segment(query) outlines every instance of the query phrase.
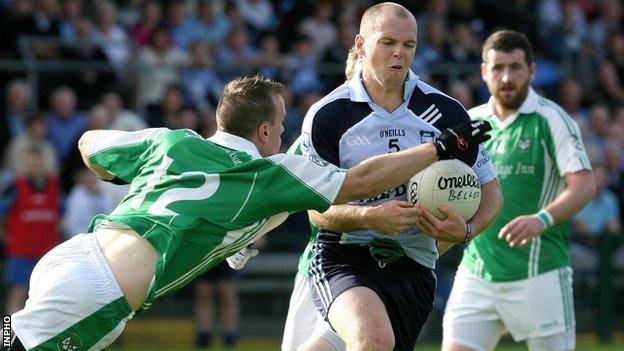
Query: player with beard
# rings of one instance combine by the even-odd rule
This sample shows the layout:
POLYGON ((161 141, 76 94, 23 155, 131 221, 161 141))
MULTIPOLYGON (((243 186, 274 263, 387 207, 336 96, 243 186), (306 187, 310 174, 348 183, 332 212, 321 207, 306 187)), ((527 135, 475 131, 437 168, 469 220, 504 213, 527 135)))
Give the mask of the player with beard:
POLYGON ((503 207, 494 223, 466 247, 445 312, 443 351, 493 350, 503 334, 509 332, 516 341, 525 341, 530 350, 573 350, 575 346, 575 324, 572 291, 572 274, 568 244, 567 220, 586 205, 595 193, 595 181, 577 124, 555 103, 537 94, 529 85, 536 73, 531 44, 523 34, 503 29, 491 35, 483 46, 481 72, 491 95, 489 102, 468 111, 473 119, 485 119, 493 125, 492 139, 485 144, 500 179, 504 198, 503 207))

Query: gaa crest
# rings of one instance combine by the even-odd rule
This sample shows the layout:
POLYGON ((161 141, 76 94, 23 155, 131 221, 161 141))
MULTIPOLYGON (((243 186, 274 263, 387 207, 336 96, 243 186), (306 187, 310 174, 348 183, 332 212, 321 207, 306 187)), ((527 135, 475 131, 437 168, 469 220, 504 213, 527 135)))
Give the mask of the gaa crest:
POLYGON ((61 341, 57 343, 57 347, 58 351, 78 351, 83 349, 83 343, 79 336, 75 333, 71 333, 71 334, 61 341))
POLYGON ((531 139, 523 137, 521 137, 518 142, 518 147, 519 151, 527 151, 531 146, 531 139))

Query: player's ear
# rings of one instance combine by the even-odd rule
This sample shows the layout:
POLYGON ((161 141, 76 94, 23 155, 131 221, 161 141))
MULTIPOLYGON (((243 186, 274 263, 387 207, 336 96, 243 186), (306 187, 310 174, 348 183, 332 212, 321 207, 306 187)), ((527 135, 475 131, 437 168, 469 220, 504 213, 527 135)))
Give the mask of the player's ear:
POLYGON ((265 121, 261 123, 257 130, 257 132, 259 140, 263 141, 263 142, 267 140, 269 136, 269 123, 265 121))
POLYGON ((365 40, 363 36, 359 34, 357 34, 355 38, 354 46, 359 57, 363 57, 364 55, 364 42, 365 40))

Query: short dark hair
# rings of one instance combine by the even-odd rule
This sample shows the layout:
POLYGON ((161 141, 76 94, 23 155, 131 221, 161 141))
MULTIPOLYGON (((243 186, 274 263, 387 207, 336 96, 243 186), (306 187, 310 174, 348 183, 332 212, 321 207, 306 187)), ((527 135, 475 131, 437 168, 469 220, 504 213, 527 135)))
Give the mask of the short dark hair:
POLYGON ((525 54, 525 62, 529 65, 534 62, 533 50, 530 42, 526 36, 519 32, 511 30, 499 30, 490 35, 485 42, 482 49, 482 58, 483 62, 487 62, 487 54, 490 49, 507 53, 509 53, 516 49, 522 50, 525 54))
POLYGON ((264 122, 274 123, 277 111, 274 104, 273 97, 282 92, 284 85, 278 82, 258 76, 251 77, 237 78, 229 82, 224 88, 216 110, 216 116, 218 129, 247 139, 251 138, 255 129, 264 122))

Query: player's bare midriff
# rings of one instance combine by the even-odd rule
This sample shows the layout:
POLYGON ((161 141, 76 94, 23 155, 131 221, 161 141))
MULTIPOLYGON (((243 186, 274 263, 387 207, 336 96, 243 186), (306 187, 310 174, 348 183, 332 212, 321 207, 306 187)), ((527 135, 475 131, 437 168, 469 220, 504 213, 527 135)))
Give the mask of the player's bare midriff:
POLYGON ((154 276, 157 259, 157 253, 153 246, 145 239, 131 229, 107 228, 99 228, 94 232, 103 253, 111 268, 119 284, 124 295, 130 306, 134 311, 138 310, 146 299, 150 284, 154 276))

